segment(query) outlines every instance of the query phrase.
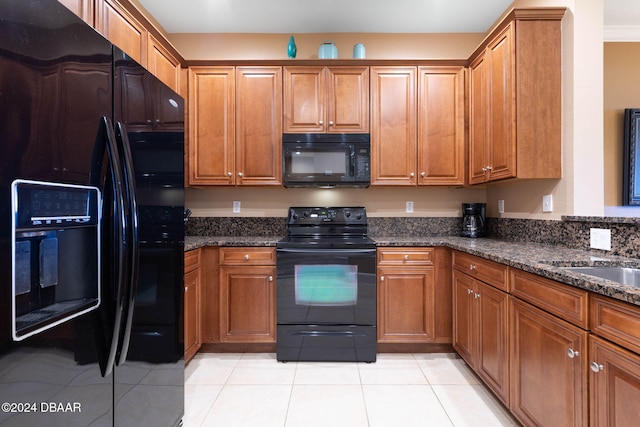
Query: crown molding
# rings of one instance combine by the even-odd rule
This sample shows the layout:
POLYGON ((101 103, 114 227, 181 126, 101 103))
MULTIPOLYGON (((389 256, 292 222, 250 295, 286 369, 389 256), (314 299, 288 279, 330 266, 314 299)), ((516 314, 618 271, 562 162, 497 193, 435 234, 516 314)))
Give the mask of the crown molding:
POLYGON ((640 42, 640 26, 604 26, 603 37, 604 42, 640 42))

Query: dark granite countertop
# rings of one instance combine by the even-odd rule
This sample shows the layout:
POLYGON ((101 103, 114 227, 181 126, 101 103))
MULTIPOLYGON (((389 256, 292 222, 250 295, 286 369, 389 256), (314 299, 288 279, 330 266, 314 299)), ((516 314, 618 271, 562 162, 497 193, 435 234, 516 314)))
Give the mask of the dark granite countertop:
MULTIPOLYGON (((640 306, 640 288, 625 285, 607 280, 568 271, 562 267, 581 266, 617 266, 640 267, 640 259, 620 257, 585 250, 573 249, 560 246, 504 241, 485 238, 472 239, 452 236, 426 236, 422 237, 400 236, 371 236, 379 246, 444 246, 504 264, 573 286, 634 304, 640 306)), ((190 250, 205 246, 275 246, 280 237, 193 236, 187 236, 185 243, 185 250, 190 250)))

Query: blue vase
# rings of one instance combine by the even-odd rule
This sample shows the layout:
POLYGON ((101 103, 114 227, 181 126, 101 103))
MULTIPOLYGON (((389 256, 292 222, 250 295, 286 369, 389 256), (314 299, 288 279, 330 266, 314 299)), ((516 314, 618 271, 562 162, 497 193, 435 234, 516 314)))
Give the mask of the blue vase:
POLYGON ((289 40, 288 49, 288 57, 292 59, 296 57, 297 49, 294 39, 294 37, 295 36, 291 35, 289 40))

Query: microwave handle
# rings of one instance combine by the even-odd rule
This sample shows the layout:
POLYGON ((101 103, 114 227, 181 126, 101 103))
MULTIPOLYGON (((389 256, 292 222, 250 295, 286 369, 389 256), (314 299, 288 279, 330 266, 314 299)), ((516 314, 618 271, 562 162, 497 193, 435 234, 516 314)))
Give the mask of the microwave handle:
POLYGON ((350 152, 350 176, 353 177, 355 176, 355 161, 356 163, 355 154, 355 148, 352 146, 351 145, 350 152))

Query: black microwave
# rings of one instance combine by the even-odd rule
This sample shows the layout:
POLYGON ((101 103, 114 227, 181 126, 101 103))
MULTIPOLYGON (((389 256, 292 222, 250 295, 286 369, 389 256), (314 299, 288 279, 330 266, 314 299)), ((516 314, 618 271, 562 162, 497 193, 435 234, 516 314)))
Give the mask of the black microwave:
POLYGON ((282 166, 284 187, 367 187, 370 183, 370 134, 283 134, 283 168, 282 166))

